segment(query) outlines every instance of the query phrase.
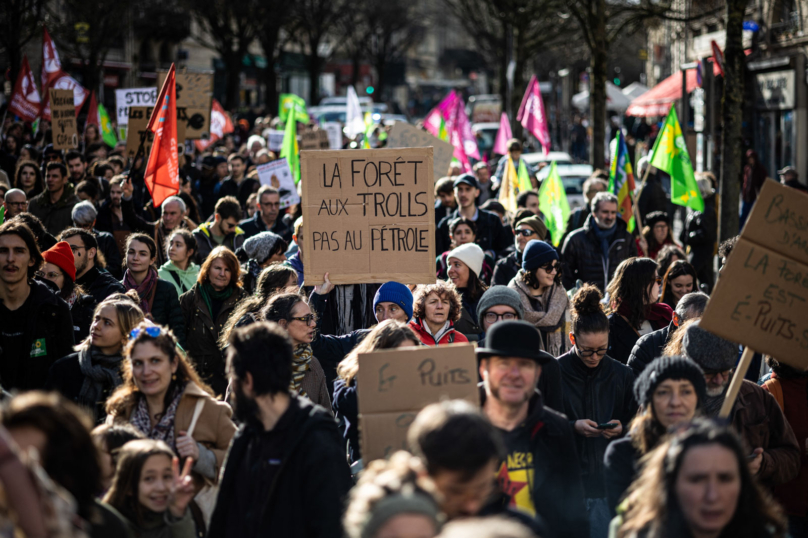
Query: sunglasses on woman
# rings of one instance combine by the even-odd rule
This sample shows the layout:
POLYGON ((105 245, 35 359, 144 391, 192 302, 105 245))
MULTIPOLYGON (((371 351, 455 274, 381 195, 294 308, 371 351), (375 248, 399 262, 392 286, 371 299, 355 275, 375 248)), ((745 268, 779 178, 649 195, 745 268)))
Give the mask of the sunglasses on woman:
POLYGON ((148 326, 144 328, 139 327, 134 329, 130 332, 130 339, 136 339, 144 331, 149 337, 155 338, 159 336, 162 332, 160 326, 148 326))
POLYGON ((550 274, 554 272, 560 272, 561 268, 561 263, 557 263, 553 264, 552 262, 539 267, 542 269, 547 273, 550 274))

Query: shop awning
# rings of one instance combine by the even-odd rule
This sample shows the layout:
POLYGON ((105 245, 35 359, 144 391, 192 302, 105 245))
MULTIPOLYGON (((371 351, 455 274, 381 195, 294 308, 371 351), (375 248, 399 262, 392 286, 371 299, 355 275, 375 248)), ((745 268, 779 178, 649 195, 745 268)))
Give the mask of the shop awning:
MULTIPOLYGON (((632 101, 625 115, 632 116, 665 116, 673 103, 681 99, 682 95, 682 79, 681 72, 677 72, 659 83, 649 91, 632 101)), ((691 93, 697 86, 697 74, 695 69, 688 69, 687 74, 687 93, 691 93)), ((717 65, 713 62, 713 76, 719 76, 720 72, 717 65)))

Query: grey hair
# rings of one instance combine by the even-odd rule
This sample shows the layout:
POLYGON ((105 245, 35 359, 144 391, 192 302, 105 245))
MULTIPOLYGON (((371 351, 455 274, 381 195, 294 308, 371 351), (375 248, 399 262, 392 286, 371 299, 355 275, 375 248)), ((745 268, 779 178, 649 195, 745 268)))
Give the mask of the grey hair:
POLYGON ((591 189, 593 185, 598 184, 602 186, 605 192, 608 188, 608 182, 600 178, 594 177, 589 177, 584 183, 582 189, 585 195, 591 189))
POLYGON ((618 198, 613 194, 609 192, 600 192, 595 195, 590 203, 590 209, 593 214, 598 210, 600 203, 605 202, 610 202, 619 205, 618 198))
POLYGON ((81 228, 86 228, 92 225, 96 219, 98 212, 94 205, 88 201, 82 201, 75 205, 72 210, 71 217, 74 225, 81 228))
POLYGON ((172 203, 178 203, 180 207, 180 211, 184 214, 186 211, 186 205, 184 201, 180 197, 175 195, 176 196, 171 196, 165 199, 165 200, 161 206, 161 209, 166 207, 167 204, 172 203))
POLYGON ((675 312, 679 317, 682 322, 695 318, 699 318, 703 313, 709 300, 709 295, 702 292, 691 292, 682 297, 677 304, 675 312))

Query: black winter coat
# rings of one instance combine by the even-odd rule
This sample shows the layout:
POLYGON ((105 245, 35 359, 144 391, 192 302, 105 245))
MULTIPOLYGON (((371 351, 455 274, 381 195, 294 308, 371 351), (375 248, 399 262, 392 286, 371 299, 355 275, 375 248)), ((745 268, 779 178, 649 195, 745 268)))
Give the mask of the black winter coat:
POLYGON ((593 228, 597 226, 591 213, 585 222, 584 226, 567 237, 562 249, 562 257, 565 267, 562 275, 564 287, 569 290, 574 287, 577 279, 597 286, 602 292, 613 276, 618 265, 626 259, 638 256, 636 242, 631 234, 627 230, 625 222, 618 218, 615 225, 618 229, 614 232, 608 253, 608 257, 604 258, 599 241, 593 228))
POLYGON ((239 226, 244 232, 246 239, 265 231, 270 231, 282 237, 288 243, 292 242, 293 228, 290 215, 283 215, 279 214, 271 229, 267 229, 265 224, 262 219, 260 212, 257 211, 253 217, 240 221, 239 226))
POLYGON ((117 242, 112 234, 107 232, 103 232, 93 228, 93 233, 98 244, 98 250, 103 254, 106 264, 106 269, 111 275, 117 279, 121 279, 123 276, 122 261, 121 254, 118 248, 117 242))
MULTIPOLYGON (((513 242, 513 234, 511 230, 505 227, 497 214, 478 208, 479 215, 475 223, 477 228, 476 243, 485 251, 492 251, 498 255, 513 242)), ((452 220, 459 218, 459 209, 456 209, 441 220, 436 230, 436 252, 441 253, 451 250, 451 242, 449 226, 452 220)))
POLYGON ((608 356, 618 361, 623 364, 626 364, 633 349, 640 337, 639 333, 621 316, 617 313, 613 313, 608 316, 610 329, 609 335, 608 356))
POLYGON ((109 273, 93 267, 83 276, 76 281, 89 294, 90 294, 98 304, 114 293, 125 293, 126 290, 122 283, 109 273))
POLYGON ((0 337, 0 382, 5 390, 16 389, 20 391, 42 389, 46 382, 49 370, 55 361, 72 352, 74 341, 73 323, 68 305, 44 284, 34 280, 28 280, 31 288, 23 339, 24 349, 31 350, 31 354, 23 357, 11 357, 2 353, 3 341, 0 337))
POLYGON ((672 321, 668 326, 642 336, 638 339, 631 352, 628 359, 627 364, 633 371, 636 377, 640 374, 651 361, 662 355, 662 350, 669 341, 676 329, 676 327, 672 321))
MULTIPOLYGON (((275 471, 273 481, 269 484, 267 498, 255 499, 253 506, 235 506, 232 501, 238 482, 243 483, 254 477, 236 476, 246 455, 251 440, 264 433, 254 427, 241 427, 233 439, 225 461, 216 505, 207 534, 208 538, 222 538, 228 535, 228 528, 248 510, 259 510, 262 533, 256 536, 275 536, 287 538, 343 538, 342 519, 346 498, 353 483, 345 455, 344 444, 333 418, 324 410, 307 399, 292 395, 290 405, 286 413, 292 413, 292 419, 278 467, 275 471)), ((254 538, 248 534, 243 538, 254 538)))
POLYGON ((85 376, 81 371, 79 363, 79 352, 75 352, 56 361, 50 369, 46 385, 46 390, 57 390, 66 398, 81 406, 85 407, 93 414, 96 424, 103 423, 106 413, 104 408, 106 400, 117 387, 111 384, 104 389, 101 400, 92 404, 82 401, 80 395, 85 376))
MULTIPOLYGON (((543 405, 541 392, 537 391, 529 402, 528 417, 522 427, 530 431, 530 449, 533 455, 534 473, 531 495, 534 507, 555 538, 579 538, 589 536, 589 520, 584 502, 584 495, 576 447, 575 435, 569 423, 564 415, 543 405)), ((485 405, 486 394, 480 383, 481 404, 485 405)))
POLYGON ((631 434, 612 442, 608 447, 604 456, 605 480, 607 498, 612 515, 616 515, 616 508, 633 482, 638 470, 638 462, 641 456, 638 450, 633 446, 631 434))
MULTIPOLYGON (((632 369, 605 355, 597 367, 591 369, 585 365, 574 349, 558 358, 564 386, 564 411, 572 426, 576 420, 588 419, 600 424, 616 420, 620 421, 624 433, 628 431, 629 424, 638 409, 633 393, 634 377, 632 369)), ((606 498, 603 467, 604 455, 610 440, 602 436, 589 438, 576 433, 575 438, 586 498, 606 498)))
POLYGON ((498 260, 495 265, 493 273, 491 285, 500 285, 507 286, 510 282, 518 273, 521 269, 521 264, 522 260, 520 252, 513 250, 515 251, 498 260))
POLYGON ((186 328, 183 314, 175 286, 169 282, 158 278, 156 285, 156 289, 152 305, 151 312, 152 320, 157 324, 169 327, 177 338, 182 347, 186 348, 186 328))
POLYGON ((714 194, 704 199, 704 212, 688 209, 685 225, 680 236, 682 243, 690 248, 689 261, 699 274, 709 267, 711 271, 717 236, 717 231, 716 199, 714 194))
POLYGON ((73 323, 74 337, 74 342, 78 343, 84 340, 89 334, 92 321, 97 303, 95 299, 89 295, 80 295, 76 300, 70 310, 73 323))

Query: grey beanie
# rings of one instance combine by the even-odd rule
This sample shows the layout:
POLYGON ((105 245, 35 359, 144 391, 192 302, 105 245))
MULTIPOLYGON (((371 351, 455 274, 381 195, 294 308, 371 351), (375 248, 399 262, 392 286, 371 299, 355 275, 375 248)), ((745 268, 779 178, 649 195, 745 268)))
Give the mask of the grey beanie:
POLYGON ((495 285, 485 291, 478 302, 476 312, 479 322, 482 323, 482 318, 487 310, 492 307, 498 305, 505 305, 509 306, 515 310, 519 319, 524 319, 524 309, 518 292, 504 285, 495 285))
POLYGON ((704 371, 725 371, 735 367, 739 356, 739 345, 715 335, 700 327, 698 320, 687 327, 682 343, 683 353, 698 364, 704 371))
POLYGON ((251 237, 244 242, 243 247, 249 258, 254 260, 260 264, 265 262, 270 256, 278 241, 283 239, 280 236, 272 232, 263 232, 251 237))

